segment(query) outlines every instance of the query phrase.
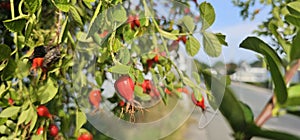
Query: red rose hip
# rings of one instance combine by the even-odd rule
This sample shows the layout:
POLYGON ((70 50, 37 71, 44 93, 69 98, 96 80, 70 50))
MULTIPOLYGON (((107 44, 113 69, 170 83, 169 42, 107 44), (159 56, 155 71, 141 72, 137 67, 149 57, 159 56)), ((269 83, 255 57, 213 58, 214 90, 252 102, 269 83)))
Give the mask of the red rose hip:
POLYGON ((39 135, 43 134, 44 130, 44 128, 43 127, 39 127, 36 132, 37 135, 39 135))
POLYGON ((52 124, 49 126, 49 132, 51 136, 56 137, 58 135, 59 131, 59 129, 56 125, 52 124))
POLYGON ((194 93, 192 93, 191 97, 194 104, 199 107, 203 110, 207 109, 206 108, 203 96, 202 97, 200 101, 198 101, 195 97, 194 93))
POLYGON ((134 89, 134 85, 133 81, 130 77, 126 75, 127 76, 122 76, 116 80, 115 84, 114 85, 114 86, 116 90, 120 95, 121 96, 126 100, 130 102, 133 102, 134 89))
POLYGON ((93 140, 93 136, 91 134, 87 133, 84 133, 80 135, 77 140, 93 140))
POLYGON ((37 110, 37 114, 42 117, 47 117, 51 119, 52 117, 52 116, 49 112, 48 108, 46 106, 42 105, 41 105, 39 106, 38 106, 37 110))
POLYGON ((101 91, 99 90, 92 90, 89 94, 89 101, 95 108, 99 107, 99 105, 102 99, 101 95, 101 91))

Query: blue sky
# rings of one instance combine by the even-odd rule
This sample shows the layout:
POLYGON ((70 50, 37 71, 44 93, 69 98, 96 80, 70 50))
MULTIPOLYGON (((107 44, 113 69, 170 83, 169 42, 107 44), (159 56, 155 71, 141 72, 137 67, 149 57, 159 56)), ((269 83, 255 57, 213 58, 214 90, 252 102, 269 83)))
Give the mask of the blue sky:
MULTIPOLYGON (((237 63, 244 60, 248 62, 252 62, 256 60, 257 60, 256 55, 256 54, 251 51, 239 48, 239 44, 248 36, 250 35, 254 36, 256 35, 251 33, 256 29, 258 29, 258 25, 267 19, 269 10, 266 9, 266 8, 261 11, 260 12, 254 20, 243 20, 241 16, 240 15, 240 10, 239 8, 234 6, 231 1, 226 0, 207 0, 209 1, 206 1, 211 3, 215 9, 216 14, 216 18, 215 22, 211 28, 210 30, 213 32, 220 32, 226 35, 226 40, 228 43, 228 47, 223 47, 223 55, 225 62, 235 62, 237 63)), ((267 39, 261 37, 259 37, 265 40, 267 39)), ((256 8, 260 6, 255 7, 256 8)), ((223 58, 218 58, 221 59, 223 58)))

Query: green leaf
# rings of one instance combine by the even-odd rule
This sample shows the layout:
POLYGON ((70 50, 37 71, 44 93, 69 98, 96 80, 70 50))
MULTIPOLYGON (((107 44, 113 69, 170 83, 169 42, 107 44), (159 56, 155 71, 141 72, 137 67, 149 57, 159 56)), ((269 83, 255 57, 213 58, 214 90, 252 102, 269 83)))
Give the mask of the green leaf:
POLYGON ((112 21, 122 22, 122 23, 126 21, 127 20, 126 11, 122 5, 118 5, 113 8, 109 9, 109 13, 108 11, 110 19, 112 21))
POLYGON ((99 87, 100 86, 101 86, 103 82, 105 79, 104 77, 106 76, 104 76, 102 71, 96 71, 95 74, 95 79, 99 87))
POLYGON ((41 5, 42 1, 43 0, 25 0, 25 6, 30 13, 32 14, 36 12, 41 5))
POLYGON ((195 87, 195 83, 192 81, 187 77, 183 77, 183 83, 188 86, 191 87, 195 87))
POLYGON ((219 40, 215 34, 208 32, 203 32, 203 42, 204 50, 208 55, 212 57, 216 57, 220 56, 222 50, 222 46, 219 40))
POLYGON ((68 20, 68 16, 66 16, 65 21, 64 19, 63 23, 61 27, 61 31, 59 37, 59 43, 60 43, 64 42, 67 37, 68 31, 68 24, 69 26, 68 22, 69 24, 68 20))
POLYGON ((264 55, 270 67, 271 76, 273 81, 274 81, 275 89, 274 88, 275 94, 279 103, 282 104, 286 101, 287 97, 287 91, 285 81, 284 81, 280 71, 280 67, 281 61, 279 57, 276 53, 271 47, 261 40, 255 37, 247 37, 240 45, 240 47, 243 48, 251 50, 261 54, 264 55))
POLYGON ((9 107, 5 109, 0 113, 0 117, 3 118, 7 118, 11 117, 15 115, 19 112, 20 108, 21 107, 14 106, 10 106, 12 107, 9 107))
POLYGON ((30 126, 29 132, 30 130, 31 132, 34 128, 36 124, 38 116, 36 112, 32 112, 32 116, 33 115, 31 119, 30 126))
POLYGON ((300 89, 300 84, 293 86, 288 88, 288 99, 285 105, 288 106, 300 106, 300 91, 299 93, 300 89))
POLYGON ((151 96, 147 94, 144 94, 143 92, 143 88, 140 86, 136 85, 134 88, 134 95, 135 95, 139 98, 144 101, 148 101, 151 100, 151 96))
POLYGON ((69 0, 55 0, 54 4, 55 4, 56 7, 60 10, 64 12, 69 12, 71 5, 68 1, 69 0))
POLYGON ((7 118, 0 118, 0 125, 6 124, 4 123, 9 119, 7 118))
POLYGON ((11 51, 10 47, 5 44, 0 44, 0 51, 1 53, 0 58, 0 62, 4 60, 5 59, 10 58, 11 51))
POLYGON ((173 40, 176 40, 177 38, 177 36, 176 35, 165 31, 159 28, 158 29, 158 30, 163 37, 173 40))
POLYGON ((286 52, 289 57, 290 53, 289 55, 290 52, 290 44, 288 44, 288 42, 284 39, 282 37, 277 31, 278 30, 278 26, 273 22, 270 22, 269 24, 269 28, 272 33, 275 37, 283 49, 285 53, 286 52))
POLYGON ((29 113, 32 113, 30 111, 32 110, 28 109, 26 110, 21 112, 21 113, 18 119, 17 125, 19 125, 26 121, 26 120, 29 115, 29 113))
POLYGON ((291 24, 292 24, 298 28, 299 30, 300 28, 300 17, 298 16, 290 15, 286 15, 285 18, 285 20, 291 24))
POLYGON ((242 102, 240 102, 243 112, 244 112, 245 120, 247 123, 252 123, 254 118, 254 115, 250 107, 246 104, 242 102))
POLYGON ((192 74, 193 78, 193 80, 194 78, 197 83, 198 84, 202 83, 201 82, 200 76, 197 72, 193 72, 192 74))
POLYGON ((54 98, 58 92, 58 86, 56 85, 56 81, 55 81, 51 78, 50 77, 47 81, 47 83, 43 86, 39 88, 38 93, 39 99, 42 105, 43 104, 44 104, 48 102, 54 98))
POLYGON ((7 80, 13 77, 17 66, 15 61, 13 59, 9 59, 8 62, 7 66, 2 70, 3 74, 2 72, 2 77, 0 77, 4 80, 7 80))
POLYGON ((219 41, 222 45, 228 46, 228 43, 226 41, 226 36, 221 33, 217 33, 215 34, 219 41))
POLYGON ((121 49, 122 45, 119 39, 115 39, 113 44, 112 49, 113 52, 117 52, 121 49))
POLYGON ((292 135, 287 133, 275 131, 263 129, 254 125, 251 125, 250 129, 249 127, 248 133, 252 136, 262 137, 265 138, 275 140, 299 140, 300 138, 300 137, 292 135))
POLYGON ((6 126, 11 129, 14 130, 16 126, 15 122, 14 122, 11 120, 7 120, 6 122, 6 126))
POLYGON ((76 131, 80 131, 79 130, 87 121, 85 113, 81 112, 82 111, 77 110, 76 115, 76 131))
POLYGON ((121 48, 120 53, 121 63, 127 65, 130 61, 131 55, 128 48, 126 47, 122 49, 121 48))
POLYGON ((7 20, 3 21, 5 27, 12 32, 19 32, 23 30, 26 24, 26 20, 25 16, 21 16, 17 17, 14 19, 7 20))
POLYGON ((88 37, 92 36, 93 35, 98 31, 100 27, 100 23, 104 23, 100 21, 104 20, 104 14, 103 14, 104 12, 98 16, 99 12, 100 14, 101 5, 102 7, 102 2, 100 1, 97 6, 95 10, 94 11, 93 17, 92 18, 90 22, 90 24, 88 30, 88 37))
POLYGON ((31 33, 33 29, 33 21, 31 20, 30 19, 27 23, 25 34, 25 40, 27 43, 29 36, 30 38, 31 33))
POLYGON ((188 30, 189 32, 193 32, 195 28, 194 19, 192 17, 188 16, 184 16, 182 19, 182 21, 185 26, 188 30))
POLYGON ((186 49, 187 53, 191 56, 194 56, 199 52, 200 48, 200 44, 198 40, 194 37, 193 36, 189 36, 189 37, 186 43, 186 49))
POLYGON ((43 135, 32 135, 31 140, 39 140, 43 139, 43 135))
POLYGON ((120 64, 116 64, 116 65, 108 69, 109 72, 120 74, 128 74, 131 67, 126 65, 120 64))
POLYGON ((28 110, 29 112, 27 118, 26 116, 25 124, 28 124, 33 118, 36 113, 33 107, 31 105, 30 108, 28 110))
POLYGON ((7 135, 11 133, 11 131, 7 126, 3 125, 1 125, 0 128, 0 134, 7 134, 7 135))
POLYGON ((69 11, 75 22, 79 24, 81 27, 83 24, 83 23, 81 18, 78 12, 74 6, 70 6, 70 7, 69 11))
POLYGON ((292 61, 300 58, 300 45, 299 47, 300 41, 300 34, 299 30, 297 34, 293 39, 292 46, 290 50, 291 50, 290 53, 290 60, 292 61))
POLYGON ((297 16, 300 14, 300 1, 293 1, 295 2, 291 2, 287 4, 287 8, 290 13, 297 16))
POLYGON ((82 0, 85 2, 92 3, 90 2, 95 2, 97 0, 82 0))
POLYGON ((213 7, 210 3, 204 2, 202 2, 199 7, 201 19, 202 19, 202 30, 206 30, 208 28, 214 23, 215 19, 215 12, 213 7))

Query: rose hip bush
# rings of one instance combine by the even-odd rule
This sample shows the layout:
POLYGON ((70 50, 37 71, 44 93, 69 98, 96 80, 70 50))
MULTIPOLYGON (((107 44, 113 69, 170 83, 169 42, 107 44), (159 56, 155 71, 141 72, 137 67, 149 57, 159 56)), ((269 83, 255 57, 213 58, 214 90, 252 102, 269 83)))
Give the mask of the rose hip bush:
MULTIPOLYGON (((86 113, 90 115, 96 115, 102 111, 102 102, 109 102, 116 105, 111 111, 122 119, 135 123, 136 113, 143 113, 142 103, 154 101, 160 101, 168 105, 169 96, 175 96, 179 99, 185 94, 189 95, 190 101, 203 110, 210 107, 216 110, 221 103, 220 110, 232 126, 235 133, 235 138, 244 139, 266 132, 289 137, 294 137, 275 132, 263 130, 253 124, 253 119, 249 118, 250 114, 247 106, 238 102, 224 82, 225 77, 219 76, 218 78, 213 75, 195 59, 196 72, 189 73, 177 65, 178 52, 183 51, 191 58, 196 57, 202 45, 205 53, 210 57, 217 57, 221 55, 222 45, 227 45, 224 34, 207 31, 215 20, 215 14, 213 6, 209 2, 189 1, 175 1, 171 4, 167 1, 155 1, 89 0, 9 0, 2 0, 0 4, 0 35, 1 40, 0 49, 0 105, 1 109, 0 118, 0 134, 2 139, 76 139, 80 140, 103 139, 109 139, 94 128, 86 119, 86 113), (110 98, 102 97, 102 88, 110 73, 113 77, 115 91, 110 98), (240 112, 241 119, 230 118, 232 111, 240 112), (169 8, 168 15, 161 15, 161 7, 169 8), (206 85, 205 89, 200 86, 202 79, 206 85), (199 33, 203 37, 200 41, 195 33, 199 33), (80 108, 82 104, 87 110, 80 108), (90 77, 96 81, 89 81, 90 77), (224 98, 222 104, 221 102, 224 93, 224 98)), ((272 67, 273 61, 268 61, 272 67)), ((286 101, 278 99, 281 103, 286 101)))

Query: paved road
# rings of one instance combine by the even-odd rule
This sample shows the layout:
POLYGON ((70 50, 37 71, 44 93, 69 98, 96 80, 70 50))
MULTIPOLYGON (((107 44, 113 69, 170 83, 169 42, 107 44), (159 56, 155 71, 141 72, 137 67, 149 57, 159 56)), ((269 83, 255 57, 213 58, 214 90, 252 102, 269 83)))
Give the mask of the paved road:
MULTIPOLYGON (((185 139, 190 140, 221 140, 219 139, 226 140, 230 140, 234 139, 230 136, 232 131, 225 120, 224 120, 223 116, 219 113, 208 126, 204 129, 198 129, 198 123, 192 123, 189 125, 184 137, 185 139)), ((235 92, 237 97, 242 101, 250 106, 254 113, 256 118, 260 112, 265 104, 267 103, 271 96, 272 92, 271 90, 264 89, 241 83, 232 83, 231 87, 235 92)), ((300 133, 300 118, 290 115, 286 115, 277 118, 273 118, 268 121, 263 127, 265 128, 283 131, 300 136, 299 131, 300 133)), ((200 114, 199 112, 195 111, 190 119, 194 121, 198 121, 200 114)), ((252 138, 255 140, 264 140, 261 138, 252 138)))

